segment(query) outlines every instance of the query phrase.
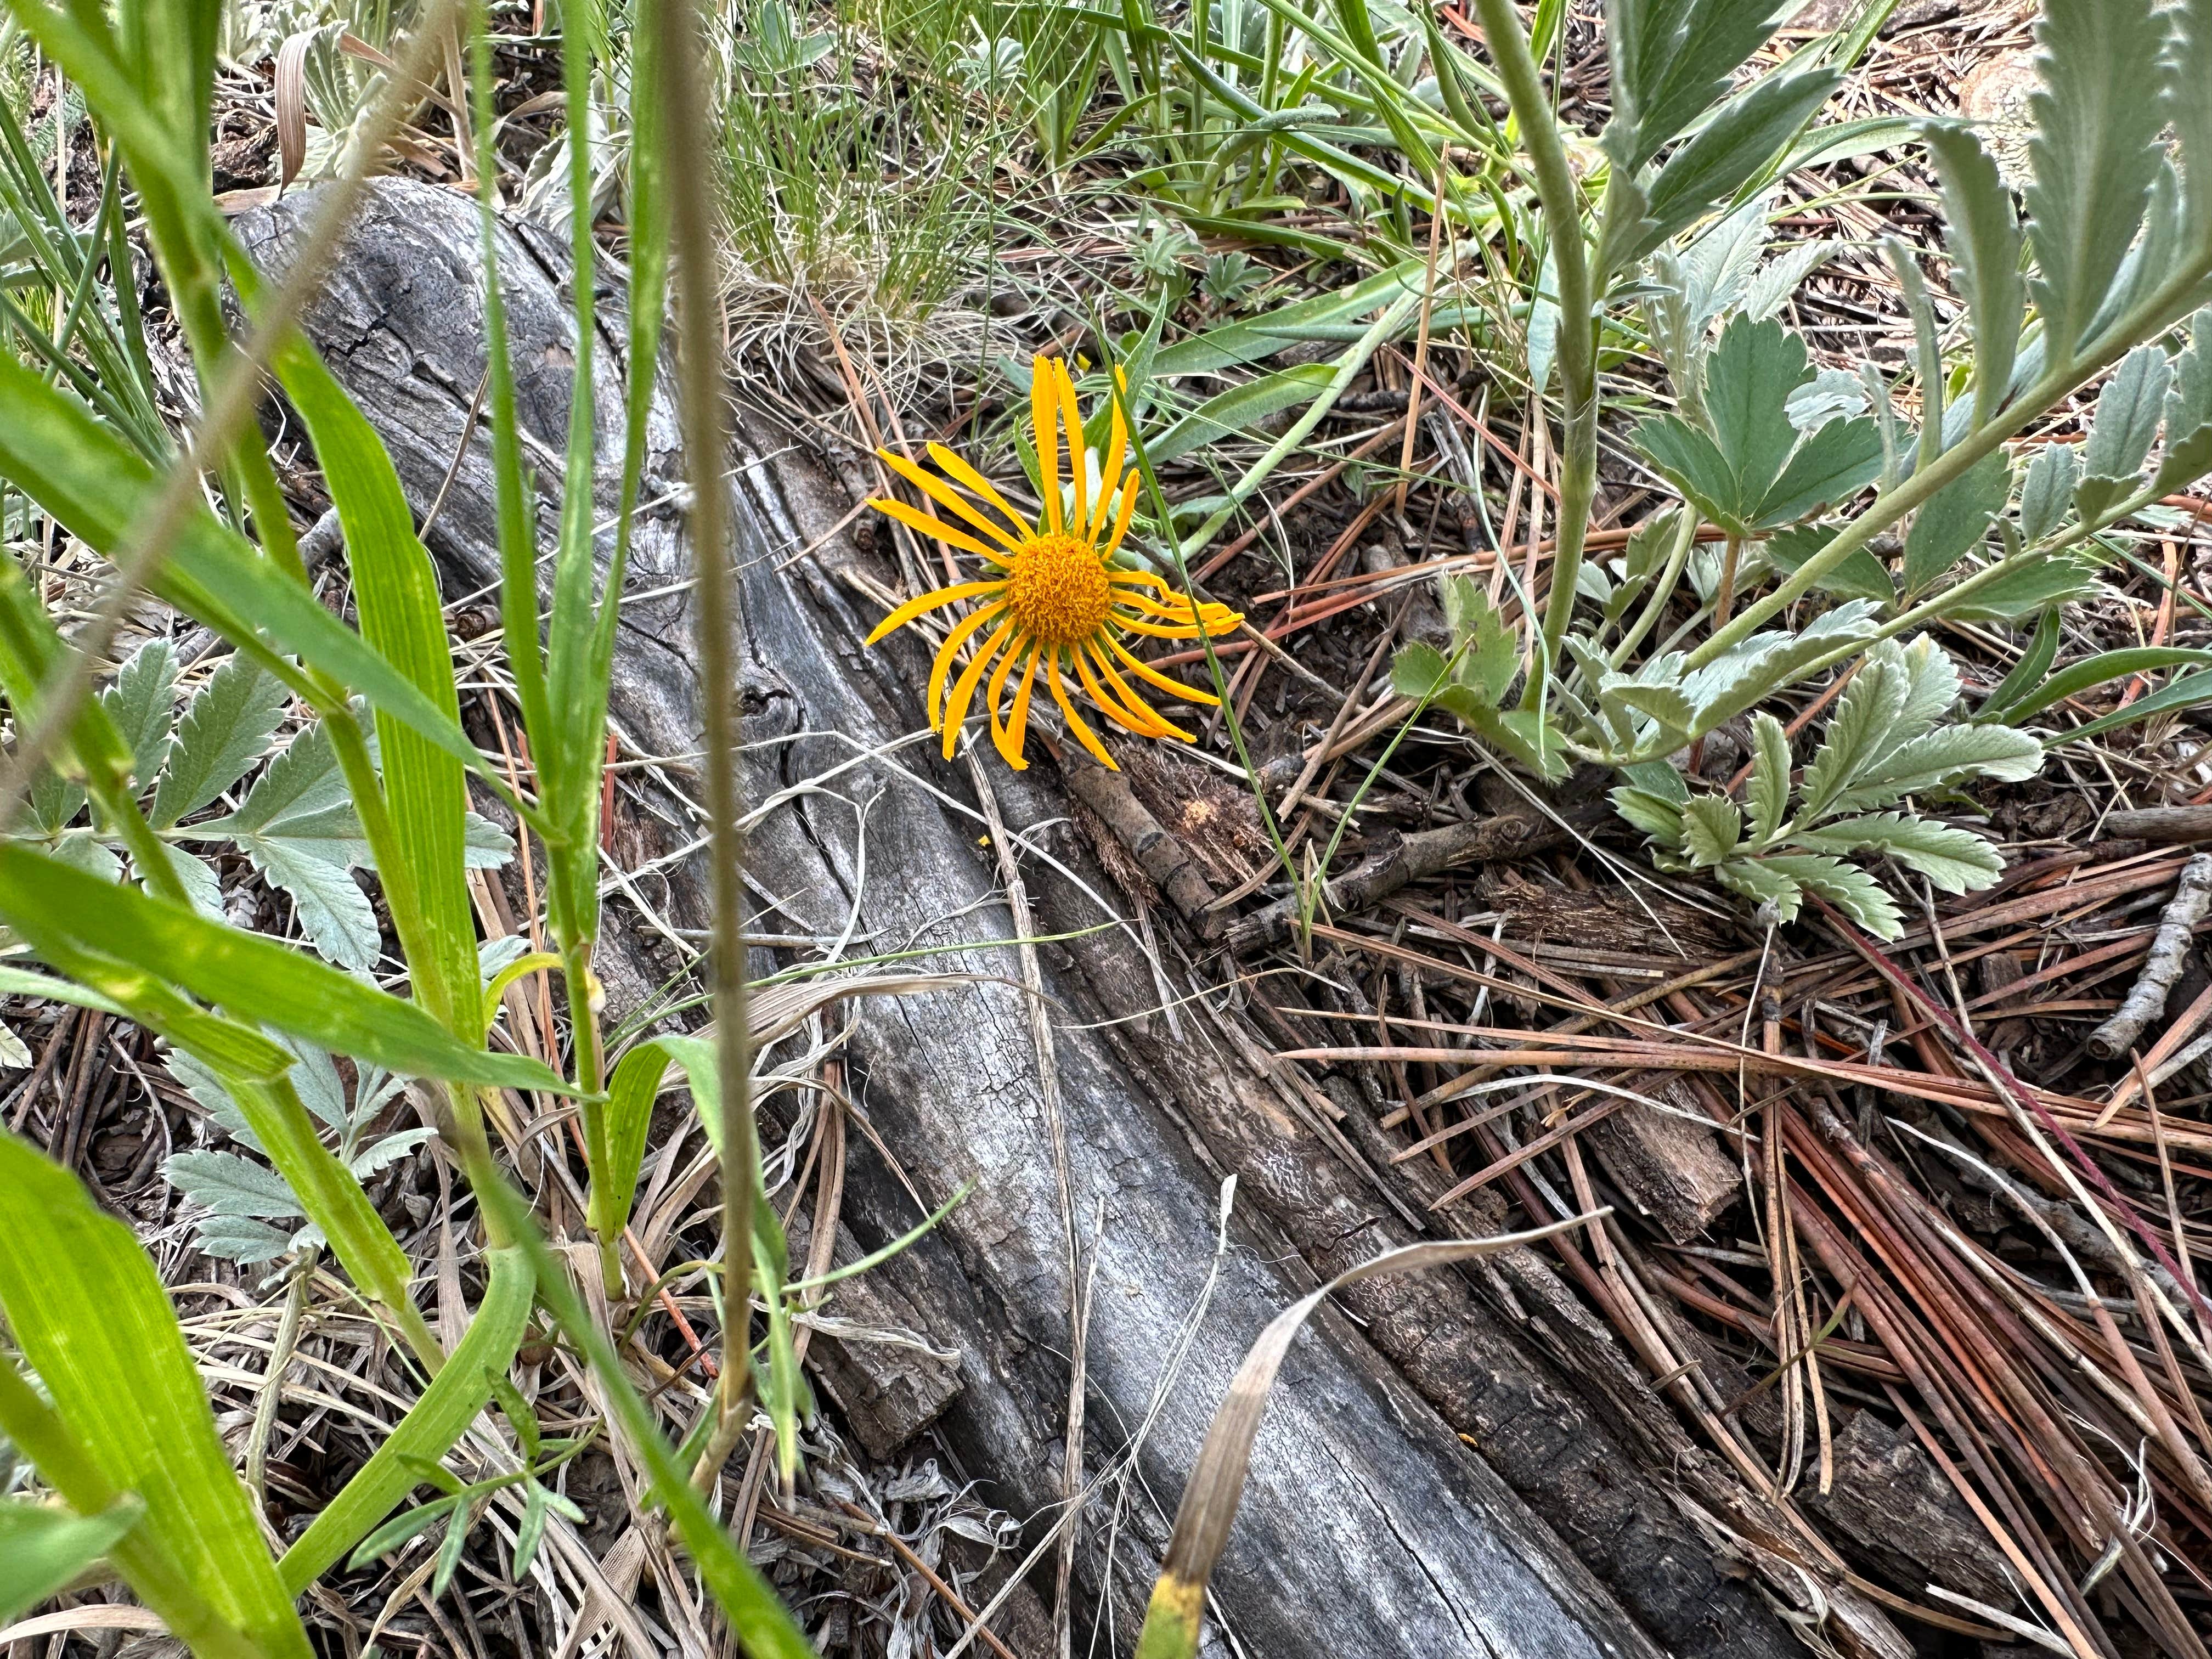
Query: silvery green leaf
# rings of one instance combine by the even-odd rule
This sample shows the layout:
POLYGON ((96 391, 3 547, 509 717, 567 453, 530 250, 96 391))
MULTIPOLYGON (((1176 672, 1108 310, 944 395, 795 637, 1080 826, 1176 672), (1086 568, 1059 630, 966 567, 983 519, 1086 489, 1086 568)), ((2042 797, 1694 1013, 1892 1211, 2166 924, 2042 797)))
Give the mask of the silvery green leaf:
POLYGON ((1729 76, 1768 38, 1778 21, 1780 9, 1770 0, 1624 0, 1607 8, 1607 39, 1619 135, 1607 132, 1625 171, 1633 173, 1729 90, 1729 76))
POLYGON ((1911 680, 1901 652, 1893 641, 1881 641, 1871 647, 1838 700, 1820 744, 1805 771, 1802 787, 1801 819, 1808 823, 1821 817, 1866 767, 1881 754, 1905 708, 1911 680))
POLYGON ((20 1036, 10 1027, 0 1022, 0 1069, 15 1070, 30 1069, 33 1063, 30 1052, 20 1036))
MULTIPOLYGON (((1855 550, 1815 584, 1817 590, 1846 599, 1864 599, 1883 605, 1895 600, 1895 586, 1887 570, 1871 551, 1863 547, 1855 550)), ((1833 541, 1837 532, 1832 526, 1800 525, 1776 531, 1765 542, 1762 553, 1771 567, 1791 574, 1833 541)))
POLYGON ((1895 812, 1888 812, 1837 821, 1793 838, 1794 843, 1810 851, 1838 854, 1863 851, 1884 852, 1924 877, 1943 891, 1958 894, 1988 887, 2003 871, 2003 860, 1988 841, 1964 829, 1895 812))
MULTIPOLYGON (((216 871, 206 862, 172 843, 165 842, 161 844, 171 866, 195 909, 211 919, 220 921, 224 914, 220 879, 216 871)), ((143 874, 136 870, 134 862, 133 876, 143 885, 143 874)))
POLYGON ((1832 420, 1863 415, 1869 406, 1866 389, 1861 378, 1856 372, 1838 369, 1822 369, 1809 381, 1795 390, 1785 401, 1785 413, 1792 426, 1803 434, 1814 433, 1832 420))
POLYGON ((304 1213, 299 1201, 282 1176, 271 1168, 235 1154, 218 1152, 187 1152, 173 1154, 163 1167, 169 1183, 190 1200, 216 1215, 266 1219, 295 1218, 304 1213))
POLYGON ((422 1127, 385 1136, 354 1158, 349 1167, 356 1177, 364 1182, 398 1160, 408 1155, 438 1133, 434 1127, 422 1127))
POLYGON ((1693 796, 1682 809, 1683 849, 1694 865, 1703 868, 1717 866, 1727 860, 1741 842, 1743 824, 1741 812, 1731 801, 1717 795, 1693 796))
POLYGON ((512 860, 515 849, 513 837, 494 822, 471 810, 464 817, 464 862, 466 868, 501 868, 512 860))
POLYGON ((1893 939, 1902 933, 1902 917, 1892 897, 1867 873, 1837 859, 1820 855, 1781 855, 1765 860, 1770 871, 1784 876, 1827 901, 1880 939, 1893 939))
MULTIPOLYGON (((1662 237, 1674 234, 1730 198, 1790 143, 1806 122, 1843 82, 1841 70, 1824 64, 1801 70, 1791 65, 1764 74, 1723 105, 1694 137, 1674 151, 1648 185, 1646 212, 1662 237)), ((1729 0, 1710 0, 1709 9, 1729 0)))
POLYGON ((2165 408, 2166 436, 2169 447, 2212 422, 2212 307, 2197 312, 2191 321, 2191 345, 2172 360, 2172 378, 2165 408))
POLYGON ((2212 0, 2180 0, 2172 13, 2179 27, 2176 85, 2191 89, 2191 94, 2176 98, 2170 111, 2179 141, 2187 185, 2186 222, 2200 226, 2212 222, 2212 103, 2196 94, 2196 90, 2212 84, 2212 0))
POLYGON ((2015 782, 2037 775, 2043 763, 2042 745, 2030 734, 1997 725, 1948 726, 1929 732, 1901 745, 1853 781, 1847 793, 1834 804, 1843 811, 1888 805, 1908 795, 1954 787, 1978 777, 2015 782))
POLYGON ((2166 53, 2168 20, 2158 0, 2044 0, 2037 30, 2042 84, 2031 100, 2033 179, 2026 192, 2037 275, 2030 286, 2056 359, 2071 362, 2134 241, 2163 156, 2159 140, 2169 116, 2171 80, 2166 53))
POLYGON ((2133 478, 2146 460, 2159 428, 2173 373, 2166 353, 2156 345, 2143 345, 2127 354, 2100 392, 2088 437, 2082 447, 2084 472, 2091 478, 2133 478))
POLYGON ((1647 789, 1625 784, 1612 790, 1608 797, 1620 817, 1666 848, 1680 851, 1686 842, 1683 807, 1647 789))
POLYGON ((2178 441, 2170 441, 2152 482, 2152 495, 2160 497, 2184 490, 2212 471, 2212 424, 2202 426, 2178 441))
POLYGON ((124 664, 113 684, 102 694, 102 702, 133 758, 133 777, 141 791, 150 786, 161 772, 174 721, 176 652, 167 637, 148 641, 124 664))
POLYGON ((481 985, 486 987, 505 969, 530 951, 530 941, 526 937, 518 934, 508 934, 480 941, 478 947, 478 964, 481 985))
POLYGON ((281 684, 241 655, 234 655, 221 664, 190 703, 173 739, 149 816, 155 829, 167 829, 230 788, 264 751, 285 711, 290 695, 281 684))
POLYGON ((349 794, 326 726, 319 721, 301 732, 269 764, 235 811, 198 827, 205 833, 242 836, 259 832, 286 833, 280 826, 300 818, 318 817, 349 803, 349 794))
POLYGON ((1929 730, 1958 702, 1962 684, 1955 663, 1929 635, 1922 635, 1900 648, 1889 641, 1905 677, 1905 689, 1900 710, 1879 754, 1887 754, 1910 739, 1929 730))
POLYGON ((1762 709, 1753 716, 1753 762, 1747 786, 1747 800, 1751 810, 1750 840, 1754 848, 1761 847, 1771 838, 1782 822, 1789 796, 1791 764, 1788 735, 1781 721, 1762 709))
POLYGON ((1735 483, 1735 501, 1747 506, 1759 501, 1779 476, 1797 438, 1785 415, 1788 398, 1808 376, 1807 349, 1802 338, 1771 321, 1758 322, 1739 316, 1727 324, 1705 362, 1704 396, 1713 440, 1735 483))
POLYGON ((2004 508, 2009 498, 2011 481, 2008 461, 2000 450, 1987 455, 1936 493, 1916 514, 1904 544, 1903 589, 1908 595, 1920 592, 1982 543, 1992 521, 2004 508))
POLYGON ((1972 131, 1949 124, 1932 124, 1924 133, 1940 179, 1948 229, 1947 244, 1958 274, 1956 284, 1967 305, 1975 346, 1974 422, 1983 424, 1995 414, 2009 386, 2022 324, 2024 295, 2020 264, 2021 234, 2018 215, 1993 161, 1972 131))
POLYGON ((243 1217, 210 1216, 197 1223, 195 1244, 205 1255, 245 1266, 254 1266, 276 1259, 295 1247, 293 1237, 262 1221, 243 1217))
POLYGON ((88 797, 82 783, 64 778, 50 768, 41 768, 34 777, 25 798, 28 827, 40 836, 56 836, 82 811, 88 797))
POLYGON ((373 906, 345 863, 327 858, 312 843, 286 839, 257 837, 241 843, 252 862, 269 881, 292 898, 301 927, 319 951, 336 965, 358 973, 373 967, 381 950, 380 933, 373 906))
POLYGON ((1692 735, 1705 732, 1761 702, 1793 681, 1802 668, 1839 646, 1868 638, 1876 629, 1874 604, 1856 599, 1830 609, 1796 634, 1774 630, 1754 635, 1686 679, 1682 685, 1697 712, 1692 735))
POLYGON ((1694 714, 1688 699, 1678 687, 1662 684, 1648 684, 1617 673, 1606 676, 1600 690, 1601 704, 1609 708, 1621 708, 1630 709, 1672 733, 1687 734, 1694 714))
POLYGON ((2097 588, 2097 572, 2094 566, 2073 556, 2026 553, 2007 560, 2000 572, 1985 584, 1943 605, 1942 615, 1951 619, 2013 622, 2043 612, 2053 605, 2085 597, 2097 588))
POLYGON ((49 851, 58 862, 110 882, 120 880, 123 866, 119 857, 106 845, 86 832, 64 835, 51 845, 49 851))
POLYGON ((2028 466, 2020 501, 2020 532, 2030 544, 2045 540, 2061 526, 2071 508, 2078 473, 2078 459, 2071 444, 2045 444, 2028 466))
POLYGON ((163 1066, 194 1100, 233 1139, 256 1151, 264 1151, 244 1115, 222 1082, 212 1071, 186 1052, 172 1048, 164 1057, 163 1066))
POLYGON ((296 1061, 289 1074, 301 1100, 313 1115, 333 1130, 344 1131, 349 1122, 343 1085, 331 1056, 326 1052, 297 1038, 281 1037, 277 1040, 295 1054, 296 1061))
POLYGON ((1642 421, 1633 431, 1632 441, 1656 471, 1664 476, 1707 518, 1733 534, 1748 534, 1754 501, 1742 496, 1738 480, 1725 455, 1708 434, 1675 415, 1663 415, 1642 421))
POLYGON ((1756 196, 1711 225, 1688 244, 1679 261, 1684 298, 1693 328, 1698 333, 1741 301, 1765 238, 1770 194, 1756 196))
POLYGON ((1781 526, 1849 499, 1874 481, 1881 471, 1884 453, 1881 433, 1874 422, 1862 418, 1827 422, 1800 443, 1782 473, 1753 508, 1753 521, 1760 528, 1781 526))
POLYGON ((1803 243, 1765 263, 1750 279, 1743 301, 1743 313, 1755 319, 1765 319, 1778 313, 1815 270, 1835 253, 1841 245, 1832 240, 1803 243))
POLYGON ((1786 924, 1795 921, 1802 905, 1802 890, 1796 880, 1765 859, 1735 859, 1717 867, 1713 873, 1723 884, 1759 904, 1772 904, 1778 921, 1786 924))

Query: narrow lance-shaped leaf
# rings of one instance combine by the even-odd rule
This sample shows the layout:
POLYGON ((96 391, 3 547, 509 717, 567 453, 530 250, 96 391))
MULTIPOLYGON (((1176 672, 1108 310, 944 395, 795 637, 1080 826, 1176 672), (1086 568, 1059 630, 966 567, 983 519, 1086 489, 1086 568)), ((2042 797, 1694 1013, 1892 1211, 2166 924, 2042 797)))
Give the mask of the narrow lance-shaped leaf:
MULTIPOLYGON (((0 1311, 54 1403, 56 1417, 114 1491, 136 1493, 146 1506, 139 1531, 228 1625, 244 1633, 267 1656, 307 1659, 311 1650, 215 1425, 200 1377, 157 1274, 127 1228, 100 1212, 78 1182, 15 1137, 0 1133, 0 1311)), ((131 1575, 133 1553, 123 1549, 116 1564, 131 1575)))
POLYGON ((2017 213, 1990 156, 1970 131, 1946 125, 1930 125, 1924 134, 1942 184, 1948 246, 1972 324, 1975 352, 1974 424, 1980 426, 1994 416, 2009 386, 2021 331, 2024 300, 2020 264, 2021 234, 2017 213))

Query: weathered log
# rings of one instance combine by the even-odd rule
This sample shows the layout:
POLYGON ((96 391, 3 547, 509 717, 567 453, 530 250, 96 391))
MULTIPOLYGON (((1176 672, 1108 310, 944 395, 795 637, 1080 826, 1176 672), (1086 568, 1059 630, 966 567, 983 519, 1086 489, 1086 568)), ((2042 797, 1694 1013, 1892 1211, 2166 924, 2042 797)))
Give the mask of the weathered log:
MULTIPOLYGON (((1656 1655, 1659 1649, 1622 1600, 1686 1650, 1770 1656, 1794 1650, 1784 1625, 1721 1571, 1711 1548, 1668 1516, 1662 1487, 1611 1449, 1601 1478, 1634 1488, 1654 1541, 1626 1549, 1607 1588, 1334 1310, 1296 1344, 1261 1438, 1235 1536, 1214 1585, 1218 1612, 1247 1653, 1656 1655), (1685 1605, 1717 1595, 1717 1632, 1685 1605)), ((1086 1352, 1091 1473, 1130 1460, 1114 1550, 1097 1503, 1079 1555, 1083 1591, 1126 1647, 1165 1528, 1152 1498, 1170 1505, 1231 1370, 1264 1322, 1303 1288, 1319 1234, 1291 1225, 1298 1182, 1262 1180, 1268 1161, 1315 1143, 1234 1042, 1143 1030, 1153 975, 1127 938, 1110 933, 1046 951, 1069 1161, 1095 1293, 1086 1352), (1271 1218, 1242 1207, 1217 1260, 1216 1188, 1225 1164, 1270 1194, 1271 1218), (1192 1318, 1202 1322, 1178 1372, 1170 1360, 1192 1318), (1273 1115, 1255 1135, 1229 1121, 1240 1112, 1273 1115)), ((996 1504, 1048 1520, 1059 1494, 1057 1437, 1067 1388, 1068 1261, 1026 1009, 1012 989, 988 985, 860 1007, 848 1047, 853 1088, 876 1129, 933 1200, 966 1180, 976 1194, 889 1270, 930 1341, 961 1352, 963 1389, 938 1426, 996 1504)), ((453 592, 481 592, 496 578, 488 443, 465 423, 483 364, 473 208, 420 185, 380 185, 307 327, 380 429, 419 509, 451 481, 429 541, 453 592)), ((919 648, 862 652, 868 623, 837 578, 859 556, 830 530, 848 509, 832 484, 756 432, 738 468, 748 798, 754 802, 918 729, 919 648)), ((785 804, 752 830, 748 870, 767 902, 750 928, 939 945, 947 967, 1012 975, 994 863, 979 857, 968 775, 905 752, 785 804)), ((633 754, 679 758, 697 749, 696 694, 681 528, 667 507, 648 507, 637 530, 627 605, 615 669, 614 726, 633 754)), ((562 441, 573 346, 561 289, 567 262, 541 235, 513 228, 500 240, 524 421, 549 451, 562 441)), ((871 1246, 913 1224, 913 1202, 873 1158, 856 1152, 843 1218, 871 1246)), ((1015 831, 1065 813, 1042 768, 993 786, 1015 831)), ((256 256, 278 267, 301 219, 298 198, 239 223, 256 256)), ((1046 913, 1101 912, 1071 881, 1036 859, 1028 866, 1046 913)), ((658 410, 649 438, 647 502, 672 494, 674 422, 658 410)), ((678 927, 698 925, 698 873, 677 866, 656 890, 678 927)), ((1526 1378, 1540 1365, 1493 1328, 1480 1351, 1526 1378)), ((601 432, 620 432, 615 374, 598 380, 601 432)), ((616 928, 608 968, 653 948, 616 928)), ((1084 868, 1079 848, 1038 836, 1062 867, 1084 868)), ((1463 1280, 1438 1279, 1431 1288, 1462 1307, 1463 1280)))

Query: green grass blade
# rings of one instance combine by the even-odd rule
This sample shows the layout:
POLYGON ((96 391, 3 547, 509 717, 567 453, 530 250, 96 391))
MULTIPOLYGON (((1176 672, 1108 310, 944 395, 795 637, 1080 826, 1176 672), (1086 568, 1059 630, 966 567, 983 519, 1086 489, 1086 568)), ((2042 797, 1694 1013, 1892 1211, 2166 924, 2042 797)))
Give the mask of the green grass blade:
POLYGON ((765 1580, 742 1553, 690 1484, 676 1455, 625 1370, 611 1339, 592 1316, 562 1265, 545 1244, 526 1204, 503 1181, 481 1182, 477 1189, 487 1210, 496 1212, 531 1257, 537 1273, 540 1298, 565 1333, 583 1350, 604 1392, 607 1407, 647 1470, 653 1498, 667 1510, 708 1589, 728 1619, 732 1631, 750 1659, 812 1659, 812 1649, 765 1580))
MULTIPOLYGON (((139 1532, 223 1623, 273 1659, 309 1659, 307 1639, 260 1535, 249 1497, 222 1446, 195 1364, 156 1273, 127 1227, 100 1212, 78 1181, 16 1138, 0 1133, 0 1311, 53 1401, 53 1416, 112 1492, 136 1493, 146 1506, 139 1532)), ((132 1551, 118 1546, 118 1568, 132 1576, 132 1551)))
MULTIPOLYGON (((278 352, 274 367, 307 428, 342 525, 362 637, 456 726, 459 718, 455 673, 434 569, 419 538, 399 479, 379 437, 306 341, 296 335, 278 352)), ((398 864, 380 856, 379 868, 408 957, 416 1000, 450 1030, 474 1040, 479 1005, 475 933, 464 856, 465 780, 459 760, 388 712, 377 716, 384 788, 398 841, 398 864)))
POLYGON ((141 1517, 143 1506, 134 1498, 125 1497, 95 1516, 79 1516, 65 1510, 20 1499, 0 1500, 0 1624, 9 1623, 54 1595, 94 1563, 141 1517))
POLYGON ((182 907, 109 884, 23 846, 0 846, 0 916, 21 931, 41 956, 53 948, 100 951, 147 974, 329 1050, 367 1060, 404 1075, 507 1088, 574 1092, 550 1067, 524 1056, 489 1054, 454 1036, 423 1011, 280 944, 215 922, 182 907))
POLYGON ((532 1305, 534 1278, 526 1255, 515 1249, 491 1251, 489 1285, 467 1332, 436 1376, 373 1455, 277 1562, 278 1573, 287 1592, 297 1595, 380 1523, 422 1480, 422 1466, 441 1459, 476 1419, 492 1394, 492 1378, 507 1375, 532 1305))

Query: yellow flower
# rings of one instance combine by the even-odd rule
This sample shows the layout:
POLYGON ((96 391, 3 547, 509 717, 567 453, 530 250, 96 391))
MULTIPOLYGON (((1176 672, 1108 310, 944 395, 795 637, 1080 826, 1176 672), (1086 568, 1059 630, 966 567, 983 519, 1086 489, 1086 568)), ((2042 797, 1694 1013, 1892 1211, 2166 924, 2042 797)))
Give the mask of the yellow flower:
POLYGON ((1090 753, 1109 769, 1115 764, 1071 701, 1063 663, 1106 718, 1136 735, 1191 739, 1192 734, 1164 719, 1133 690, 1122 671, 1175 697, 1209 706, 1218 699, 1173 681, 1134 657, 1122 641, 1126 634, 1181 640, 1224 634, 1242 618, 1219 605, 1195 604, 1146 570, 1115 568, 1112 562, 1133 514, 1139 477, 1124 474, 1127 434, 1117 401, 1093 499, 1076 391, 1063 360, 1036 358, 1031 391, 1035 441, 1043 481, 1044 525, 1036 527, 965 460, 939 444, 928 445, 929 456, 961 490, 896 453, 878 452, 885 464, 988 540, 896 499, 872 498, 870 506, 992 566, 988 579, 935 590, 898 607, 869 635, 870 645, 925 613, 966 600, 975 606, 950 632, 933 664, 927 694, 933 730, 942 730, 946 759, 981 683, 994 744, 1012 769, 1025 769, 1023 744, 1039 668, 1070 729, 1090 753), (989 632, 945 697, 945 683, 963 645, 987 627, 989 632), (1066 434, 1072 499, 1063 502, 1060 437, 1066 434), (1021 670, 1009 716, 1001 720, 1001 696, 1016 667, 1021 670))

